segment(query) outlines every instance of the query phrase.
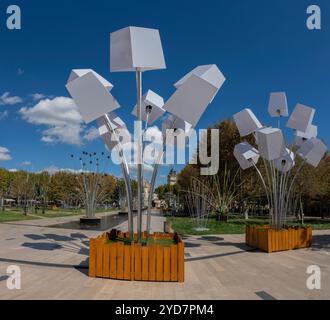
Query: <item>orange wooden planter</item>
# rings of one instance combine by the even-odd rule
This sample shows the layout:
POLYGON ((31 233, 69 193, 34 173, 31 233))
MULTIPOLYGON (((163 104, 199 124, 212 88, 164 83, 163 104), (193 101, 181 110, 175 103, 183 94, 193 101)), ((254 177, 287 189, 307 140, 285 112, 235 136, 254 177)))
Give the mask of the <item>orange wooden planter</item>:
MULTIPOLYGON (((170 246, 163 246, 155 244, 145 246, 133 242, 127 245, 120 241, 109 243, 110 233, 105 233, 95 239, 90 239, 89 268, 89 277, 107 278, 120 280, 139 281, 179 282, 184 282, 184 243, 180 237, 176 234, 169 234, 155 233, 151 236, 157 239, 175 239, 177 243, 170 246)), ((128 234, 113 230, 112 229, 111 234, 115 232, 118 237, 123 238, 128 238, 128 234)))
POLYGON ((258 248, 269 253, 274 252, 305 248, 311 247, 312 243, 312 228, 310 227, 305 228, 301 227, 290 227, 286 229, 280 230, 275 230, 270 228, 270 226, 246 226, 246 244, 252 247, 258 248))

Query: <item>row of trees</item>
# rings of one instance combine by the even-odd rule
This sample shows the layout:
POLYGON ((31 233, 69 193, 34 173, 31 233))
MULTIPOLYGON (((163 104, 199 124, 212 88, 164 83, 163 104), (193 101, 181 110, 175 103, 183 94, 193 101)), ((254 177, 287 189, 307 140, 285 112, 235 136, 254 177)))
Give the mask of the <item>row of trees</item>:
MULTIPOLYGON (((80 207, 84 206, 84 192, 81 181, 84 174, 93 174, 91 173, 81 173, 59 172, 51 175, 47 172, 37 173, 32 173, 24 171, 10 172, 4 169, 0 168, 0 209, 4 210, 5 199, 11 199, 15 201, 17 205, 23 208, 26 215, 28 207, 31 203, 38 204, 35 209, 39 208, 44 211, 48 205, 71 207, 80 207)), ((99 180, 100 186, 102 190, 102 203, 111 203, 118 200, 122 183, 117 179, 109 175, 102 175, 99 180)))

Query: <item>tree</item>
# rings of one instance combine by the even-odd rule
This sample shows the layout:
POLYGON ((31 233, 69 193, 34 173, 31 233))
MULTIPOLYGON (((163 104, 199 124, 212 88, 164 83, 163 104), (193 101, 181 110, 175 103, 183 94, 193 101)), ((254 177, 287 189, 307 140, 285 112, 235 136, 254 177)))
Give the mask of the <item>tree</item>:
POLYGON ((35 181, 35 175, 24 171, 19 171, 14 174, 12 192, 13 196, 17 199, 17 203, 21 205, 23 209, 24 215, 27 215, 29 201, 34 199, 35 191, 34 185, 35 181))

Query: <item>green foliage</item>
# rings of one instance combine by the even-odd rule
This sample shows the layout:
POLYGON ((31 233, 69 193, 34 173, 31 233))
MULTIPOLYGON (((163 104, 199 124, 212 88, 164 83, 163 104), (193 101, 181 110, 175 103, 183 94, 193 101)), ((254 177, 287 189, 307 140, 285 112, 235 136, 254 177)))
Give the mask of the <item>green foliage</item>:
MULTIPOLYGON (((297 202, 302 203, 303 207, 308 207, 321 203, 325 206, 330 207, 330 155, 326 154, 317 168, 311 166, 306 164, 295 182, 294 194, 297 202)), ((241 138, 235 124, 232 120, 224 120, 209 128, 208 135, 204 137, 202 143, 207 143, 207 149, 210 150, 210 139, 205 139, 210 136, 210 129, 219 128, 219 171, 217 175, 222 189, 226 183, 224 182, 226 171, 230 171, 232 179, 239 167, 238 163, 233 154, 234 149, 236 144, 245 141, 256 147, 253 135, 247 137, 241 138)), ((245 170, 240 170, 235 179, 235 184, 236 192, 235 201, 245 205, 249 199, 261 198, 265 199, 265 192, 261 182, 253 168, 245 170)), ((197 160, 197 165, 187 165, 178 176, 178 183, 183 190, 188 190, 191 183, 191 177, 196 177, 199 179, 206 179, 200 176, 200 169, 202 166, 197 160)), ((295 166, 292 171, 292 177, 302 161, 297 156, 295 166)), ((264 172, 263 162, 259 161, 258 166, 261 172, 264 172)), ((194 157, 198 159, 198 149, 194 157)), ((220 210, 225 211, 226 205, 220 210)))
MULTIPOLYGON (((4 169, 0 168, 0 206, 3 202, 2 199, 7 197, 15 199, 20 207, 21 206, 25 215, 28 213, 28 202, 32 200, 36 201, 41 204, 42 211, 45 212, 49 203, 57 204, 61 203, 69 205, 73 203, 77 205, 83 205, 82 193, 80 181, 82 175, 69 172, 58 172, 52 175, 47 172, 37 173, 32 173, 24 171, 10 172, 4 169)), ((110 202, 114 200, 117 179, 109 175, 103 175, 100 181, 102 196, 100 202, 110 202)), ((35 210, 37 214, 38 209, 36 206, 35 210)), ((5 210, 2 206, 1 210, 5 210)))
MULTIPOLYGON (((175 231, 181 235, 214 235, 237 234, 244 234, 247 225, 256 225, 261 226, 269 224, 270 220, 268 218, 258 217, 252 217, 248 220, 243 219, 242 217, 236 216, 229 216, 228 223, 222 223, 218 221, 213 218, 209 219, 207 227, 210 229, 207 231, 199 232, 193 229, 196 227, 196 223, 195 219, 187 217, 168 217, 167 220, 171 223, 172 227, 175 231)), ((323 230, 330 229, 330 220, 313 219, 309 219, 307 225, 311 226, 315 230, 323 230)), ((302 226, 297 222, 290 222, 289 226, 302 226)))
POLYGON ((165 184, 158 187, 155 191, 158 195, 160 200, 164 200, 166 198, 166 194, 167 194, 171 193, 176 196, 179 194, 181 188, 180 187, 178 184, 172 185, 165 184))

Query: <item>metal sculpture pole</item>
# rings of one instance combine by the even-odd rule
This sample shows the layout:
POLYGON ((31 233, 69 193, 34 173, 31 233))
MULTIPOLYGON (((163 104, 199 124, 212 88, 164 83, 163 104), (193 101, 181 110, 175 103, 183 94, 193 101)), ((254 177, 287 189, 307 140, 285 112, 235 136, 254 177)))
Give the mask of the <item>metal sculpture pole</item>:
POLYGON ((163 149, 161 150, 155 163, 151 180, 150 189, 150 193, 148 198, 147 219, 147 233, 148 237, 150 235, 151 227, 151 216, 152 202, 153 192, 154 194, 156 180, 158 173, 161 161, 162 161, 166 148, 166 141, 168 136, 168 132, 174 129, 175 125, 177 121, 177 117, 174 117, 171 125, 169 131, 165 131, 167 132, 163 135, 163 146, 162 144, 163 149))
POLYGON ((104 117, 105 123, 107 127, 107 128, 111 134, 113 134, 117 142, 118 142, 116 146, 119 155, 121 159, 120 163, 124 179, 125 186, 127 198, 128 212, 128 228, 130 240, 134 240, 134 232, 133 209, 133 201, 131 181, 129 175, 129 170, 127 161, 123 152, 123 149, 120 143, 120 141, 115 131, 112 126, 112 124, 108 115, 109 114, 105 114, 104 117))
POLYGON ((137 208, 138 212, 137 217, 137 229, 138 241, 140 242, 142 238, 142 222, 143 214, 142 210, 143 184, 142 172, 143 164, 143 157, 142 126, 142 122, 141 124, 142 118, 142 72, 138 70, 136 72, 137 100, 137 107, 138 121, 137 144, 137 154, 138 158, 137 169, 137 184, 138 196, 137 194, 138 199, 137 208))

